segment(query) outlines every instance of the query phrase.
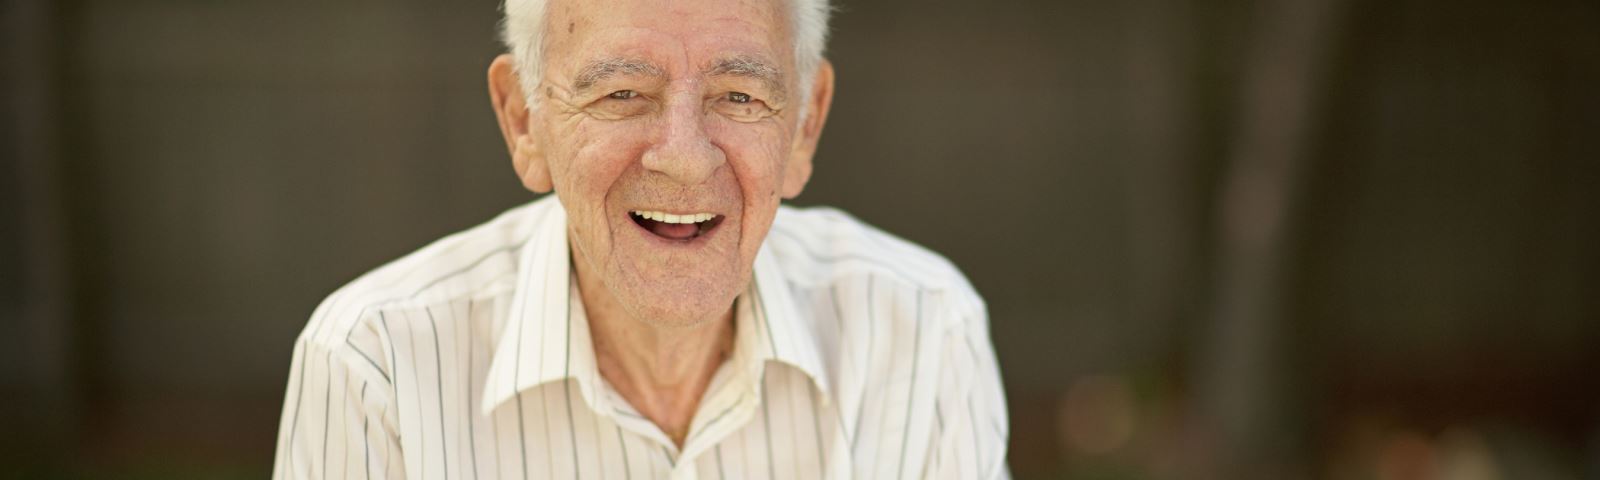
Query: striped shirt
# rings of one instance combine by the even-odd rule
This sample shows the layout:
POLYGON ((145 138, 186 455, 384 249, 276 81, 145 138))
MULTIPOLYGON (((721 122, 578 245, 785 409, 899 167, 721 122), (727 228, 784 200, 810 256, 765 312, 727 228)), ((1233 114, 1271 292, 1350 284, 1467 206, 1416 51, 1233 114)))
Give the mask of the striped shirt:
POLYGON ((295 346, 275 458, 275 478, 504 479, 791 479, 1006 478, 1007 414, 983 302, 958 270, 940 256, 867 226, 836 210, 782 208, 755 262, 752 283, 736 300, 734 349, 715 374, 694 415, 682 449, 623 399, 599 373, 584 309, 569 265, 565 213, 552 195, 464 232, 455 234, 363 276, 335 292, 317 308, 295 346))

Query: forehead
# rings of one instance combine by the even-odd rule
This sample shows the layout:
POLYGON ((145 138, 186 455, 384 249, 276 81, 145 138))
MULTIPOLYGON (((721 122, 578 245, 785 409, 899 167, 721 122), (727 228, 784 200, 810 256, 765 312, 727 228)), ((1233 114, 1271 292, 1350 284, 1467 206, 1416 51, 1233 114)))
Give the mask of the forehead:
POLYGON ((792 60, 792 44, 783 0, 555 0, 550 3, 545 27, 547 67, 559 71, 598 58, 630 57, 657 62, 668 68, 701 66, 712 59, 737 56, 760 58, 786 65, 792 60))

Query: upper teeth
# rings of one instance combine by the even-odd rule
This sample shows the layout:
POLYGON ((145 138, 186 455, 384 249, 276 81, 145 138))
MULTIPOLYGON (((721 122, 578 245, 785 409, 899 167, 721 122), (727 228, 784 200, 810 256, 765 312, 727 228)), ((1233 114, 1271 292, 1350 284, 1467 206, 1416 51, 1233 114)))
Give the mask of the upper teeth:
POLYGON ((707 221, 715 217, 716 215, 708 213, 685 214, 681 215, 667 213, 656 211, 633 211, 631 214, 644 218, 660 222, 678 224, 682 224, 697 223, 707 221))

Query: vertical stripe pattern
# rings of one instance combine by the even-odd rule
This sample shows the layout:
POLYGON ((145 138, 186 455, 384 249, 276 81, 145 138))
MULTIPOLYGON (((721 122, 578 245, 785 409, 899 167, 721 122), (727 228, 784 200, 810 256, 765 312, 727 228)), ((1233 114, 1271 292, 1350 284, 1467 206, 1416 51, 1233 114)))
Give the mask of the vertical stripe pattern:
POLYGON ((622 398, 599 374, 583 305, 570 275, 564 213, 554 196, 514 209, 485 224, 444 239, 370 273, 335 292, 317 308, 293 349, 273 478, 456 479, 621 479, 1008 478, 1005 462, 1008 420, 983 301, 954 267, 936 254, 867 226, 836 210, 782 208, 757 259, 749 288, 735 301, 735 348, 704 394, 684 445, 677 445, 622 398))

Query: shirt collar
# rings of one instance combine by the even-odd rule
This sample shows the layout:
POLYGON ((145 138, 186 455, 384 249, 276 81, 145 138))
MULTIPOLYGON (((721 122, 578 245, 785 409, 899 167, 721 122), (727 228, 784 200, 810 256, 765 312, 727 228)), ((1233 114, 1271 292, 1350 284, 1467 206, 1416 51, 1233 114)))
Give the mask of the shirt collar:
MULTIPOLYGON (((506 322, 501 329, 483 390, 481 410, 486 415, 524 390, 575 377, 584 398, 598 411, 605 398, 594 391, 601 383, 589 328, 578 293, 572 282, 565 213, 558 200, 551 200, 528 212, 536 218, 529 238, 519 251, 519 268, 506 322)), ((829 383, 814 332, 798 311, 781 272, 768 247, 764 244, 756 257, 752 283, 737 301, 734 366, 758 375, 766 360, 776 360, 796 367, 810 377, 824 400, 828 398, 829 383)))

